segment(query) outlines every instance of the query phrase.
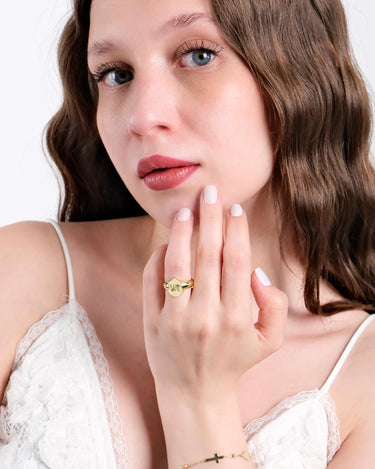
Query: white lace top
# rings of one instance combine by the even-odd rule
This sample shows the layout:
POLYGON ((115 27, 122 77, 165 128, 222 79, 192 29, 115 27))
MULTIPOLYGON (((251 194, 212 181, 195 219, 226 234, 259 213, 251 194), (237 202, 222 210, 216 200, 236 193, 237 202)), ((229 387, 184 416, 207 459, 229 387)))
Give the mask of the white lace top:
MULTIPOLYGON (((54 224, 59 236, 65 253, 69 284, 69 302, 57 311, 50 312, 39 322, 34 325, 19 343, 11 375, 0 411, 0 468, 8 469, 131 469, 127 460, 120 419, 107 363, 100 343, 85 310, 75 300, 73 276, 70 258, 66 244, 58 225, 54 224)), ((375 315, 369 317, 357 330, 323 388, 300 393, 283 401, 264 417, 250 422, 244 430, 255 467, 265 469, 324 469, 340 446, 339 425, 332 400, 329 395, 329 389, 362 331, 374 319, 375 315)))

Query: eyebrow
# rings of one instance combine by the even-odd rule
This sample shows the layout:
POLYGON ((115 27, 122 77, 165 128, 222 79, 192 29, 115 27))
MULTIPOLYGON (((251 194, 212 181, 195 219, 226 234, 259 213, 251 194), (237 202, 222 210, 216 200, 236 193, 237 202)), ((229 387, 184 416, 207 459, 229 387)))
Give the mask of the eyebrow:
MULTIPOLYGON (((195 12, 188 14, 181 14, 173 17, 156 30, 155 36, 158 36, 167 32, 172 29, 184 28, 200 20, 206 20, 212 23, 214 23, 212 16, 202 12, 195 12)), ((105 40, 103 41, 96 41, 89 46, 88 51, 88 55, 92 55, 97 56, 105 54, 117 48, 116 47, 115 44, 110 41, 105 40)))
POLYGON ((116 48, 114 44, 112 42, 108 41, 96 41, 91 45, 89 46, 88 51, 88 55, 92 55, 97 56, 107 53, 116 48))
POLYGON ((172 18, 159 28, 158 34, 162 34, 166 32, 170 29, 181 28, 186 27, 200 20, 207 20, 212 23, 214 23, 213 17, 207 14, 199 12, 188 14, 181 14, 172 18))

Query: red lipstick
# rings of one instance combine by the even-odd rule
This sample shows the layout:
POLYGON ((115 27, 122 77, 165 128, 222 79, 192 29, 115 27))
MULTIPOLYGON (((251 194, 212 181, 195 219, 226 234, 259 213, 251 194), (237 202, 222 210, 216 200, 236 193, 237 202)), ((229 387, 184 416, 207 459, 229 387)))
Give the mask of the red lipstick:
POLYGON ((153 190, 158 191, 170 189, 177 186, 183 182, 195 172, 199 165, 191 161, 181 160, 160 155, 155 155, 144 158, 139 161, 137 169, 138 176, 143 179, 144 182, 147 187, 153 190))

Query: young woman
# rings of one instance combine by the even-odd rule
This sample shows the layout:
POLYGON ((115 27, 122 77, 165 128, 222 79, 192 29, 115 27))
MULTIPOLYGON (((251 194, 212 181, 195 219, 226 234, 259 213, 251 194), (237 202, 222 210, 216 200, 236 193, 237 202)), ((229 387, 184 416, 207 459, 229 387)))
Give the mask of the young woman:
POLYGON ((375 327, 370 314, 374 309, 374 172, 369 161, 370 107, 367 93, 350 57, 344 12, 339 0, 188 0, 77 0, 60 44, 60 65, 65 93, 62 108, 48 125, 48 147, 65 183, 58 225, 49 223, 22 223, 0 230, 0 349, 1 365, 0 464, 2 468, 128 468, 132 469, 210 467, 218 463, 224 468, 331 469, 372 468, 375 454, 372 436, 375 429, 375 327))

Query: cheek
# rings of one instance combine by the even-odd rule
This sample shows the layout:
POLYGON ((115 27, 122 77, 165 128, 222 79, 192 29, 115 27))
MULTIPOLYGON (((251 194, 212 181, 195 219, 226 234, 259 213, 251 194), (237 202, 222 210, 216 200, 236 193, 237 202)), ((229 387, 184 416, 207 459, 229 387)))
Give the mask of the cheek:
POLYGON ((121 125, 121 120, 116 113, 116 112, 107 107, 103 105, 99 102, 96 119, 98 131, 104 145, 109 155, 112 160, 116 159, 116 155, 118 150, 121 146, 121 135, 123 134, 124 130, 121 125))
POLYGON ((109 122, 110 113, 105 108, 101 102, 101 100, 99 100, 96 117, 97 126, 99 133, 100 136, 105 146, 106 146, 106 141, 109 141, 110 133, 111 126, 109 122))
MULTIPOLYGON (((261 136, 268 132, 268 123, 266 117, 264 106, 260 91, 254 78, 246 66, 240 64, 240 66, 229 68, 226 72, 225 79, 220 79, 213 83, 208 83, 204 90, 201 90, 197 95, 204 99, 204 105, 197 104, 196 108, 202 110, 200 117, 215 127, 220 124, 220 131, 226 128, 231 132, 237 134, 243 130, 252 134, 261 136)), ((229 139, 232 137, 228 135, 229 139)))
POLYGON ((222 91, 216 104, 212 103, 210 109, 214 110, 212 122, 213 128, 220 132, 221 140, 228 143, 234 152, 238 152, 238 159, 245 150, 246 153, 250 152, 256 158, 258 154, 261 157, 272 155, 273 151, 267 117, 261 96, 256 85, 248 82, 243 83, 242 87, 235 83, 232 85, 227 85, 222 91))
POLYGON ((228 85, 222 90, 220 116, 217 115, 216 126, 220 121, 222 147, 231 156, 226 158, 226 168, 228 172, 235 171, 239 186, 248 187, 255 191, 261 189, 269 180, 272 175, 275 157, 264 104, 256 82, 252 77, 248 79, 248 72, 243 79, 228 85))
POLYGON ((239 81, 228 87, 225 94, 225 101, 228 107, 227 111, 230 112, 229 106, 231 106, 231 110, 237 118, 237 123, 240 121, 251 126, 251 128, 262 130, 268 129, 263 101, 259 90, 254 80, 251 75, 250 79, 239 81))

